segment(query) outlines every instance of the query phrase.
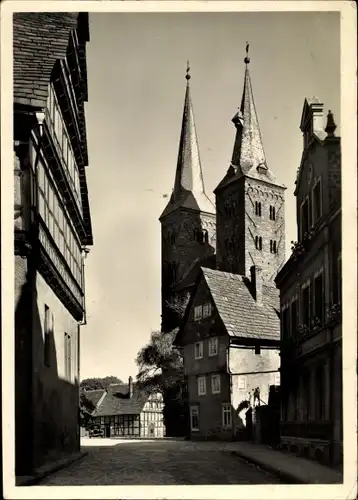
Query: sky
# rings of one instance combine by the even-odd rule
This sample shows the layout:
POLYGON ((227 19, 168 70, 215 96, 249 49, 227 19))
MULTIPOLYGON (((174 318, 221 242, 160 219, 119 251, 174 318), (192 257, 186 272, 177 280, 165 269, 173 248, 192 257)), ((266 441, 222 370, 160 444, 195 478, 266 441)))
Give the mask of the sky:
POLYGON ((245 66, 244 61, 246 40, 250 43, 250 68, 253 91, 267 162, 279 181, 287 187, 285 195, 287 258, 291 240, 296 240, 296 212, 294 184, 302 153, 302 137, 299 127, 305 97, 316 96, 325 104, 324 113, 332 109, 340 133, 340 47, 339 14, 326 12, 288 13, 96 13, 90 14, 90 41, 87 46, 88 92, 86 115, 89 162, 87 178, 94 236, 94 244, 85 262, 87 325, 81 329, 81 378, 114 375, 123 380, 138 373, 135 361, 138 350, 149 342, 151 332, 161 327, 161 238, 159 217, 167 202, 174 183, 186 81, 184 77, 188 58, 191 66, 191 89, 205 188, 208 195, 214 202, 213 191, 228 169, 234 143, 235 129, 231 121, 241 101, 245 66))

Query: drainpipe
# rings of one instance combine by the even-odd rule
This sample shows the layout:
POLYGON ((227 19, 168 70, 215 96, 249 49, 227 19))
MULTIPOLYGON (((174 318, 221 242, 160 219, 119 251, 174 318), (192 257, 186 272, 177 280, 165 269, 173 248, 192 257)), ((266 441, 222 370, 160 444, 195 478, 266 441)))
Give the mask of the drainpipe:
POLYGON ((226 349, 226 359, 227 373, 229 374, 230 382, 230 403, 232 407, 232 437, 234 441, 235 435, 236 415, 233 410, 232 400, 233 392, 233 388, 232 390, 233 385, 232 380, 232 373, 230 369, 230 339, 226 349))
POLYGON ((82 321, 78 323, 81 327, 87 325, 86 304, 85 282, 85 267, 84 262, 87 257, 89 250, 86 246, 82 248, 83 256, 81 268, 82 272, 82 281, 83 301, 83 308, 84 312, 82 321))

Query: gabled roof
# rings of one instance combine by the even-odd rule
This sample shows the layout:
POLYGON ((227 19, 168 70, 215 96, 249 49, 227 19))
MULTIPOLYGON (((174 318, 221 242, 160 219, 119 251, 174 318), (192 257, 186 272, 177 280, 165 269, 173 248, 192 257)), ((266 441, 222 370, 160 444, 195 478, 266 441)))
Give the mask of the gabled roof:
POLYGON ((170 199, 160 218, 161 219, 178 208, 182 208, 209 213, 215 213, 215 207, 205 192, 196 131, 193 108, 191 98, 189 81, 190 77, 188 68, 186 77, 187 81, 181 131, 177 165, 174 188, 170 199))
POLYGON ((101 399, 106 393, 105 389, 99 389, 97 390, 85 390, 84 393, 85 397, 95 406, 101 401, 101 399))
MULTIPOLYGON (((229 336, 243 339, 260 340, 279 341, 280 337, 280 326, 279 311, 280 307, 279 296, 279 292, 275 286, 263 285, 262 296, 262 304, 257 304, 253 292, 250 280, 244 276, 201 267, 201 278, 197 282, 197 288, 202 280, 206 283, 219 316, 229 336)), ((188 305, 184 320, 176 337, 175 343, 179 344, 181 335, 188 317, 189 312, 196 290, 195 290, 188 305)))
POLYGON ((96 410, 92 413, 94 417, 100 416, 140 414, 144 407, 150 396, 143 391, 138 389, 134 383, 133 386, 133 394, 131 398, 129 398, 129 384, 114 384, 109 386, 106 394, 103 400, 96 410))

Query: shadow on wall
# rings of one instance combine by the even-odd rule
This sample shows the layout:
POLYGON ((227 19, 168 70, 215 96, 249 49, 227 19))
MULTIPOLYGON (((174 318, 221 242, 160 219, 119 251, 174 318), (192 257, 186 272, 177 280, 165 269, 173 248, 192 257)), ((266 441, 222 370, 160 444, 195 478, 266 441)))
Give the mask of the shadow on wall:
POLYGON ((27 260, 15 256, 15 294, 16 298, 15 313, 15 465, 16 475, 30 475, 40 466, 79 450, 80 444, 78 420, 79 404, 79 392, 78 383, 73 384, 58 377, 58 364, 54 333, 50 330, 45 345, 43 327, 37 304, 36 277, 35 264, 30 256, 27 260))

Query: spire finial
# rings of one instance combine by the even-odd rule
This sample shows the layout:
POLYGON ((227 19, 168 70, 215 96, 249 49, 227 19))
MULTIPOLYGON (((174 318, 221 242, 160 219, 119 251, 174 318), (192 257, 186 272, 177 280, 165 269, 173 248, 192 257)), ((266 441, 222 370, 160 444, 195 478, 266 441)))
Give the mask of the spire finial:
POLYGON ((187 64, 186 75, 185 77, 187 81, 189 81, 191 77, 190 72, 189 60, 187 60, 187 64))
POLYGON ((331 110, 329 110, 327 116, 327 122, 325 130, 328 136, 332 137, 337 127, 335 123, 333 114, 331 110))
POLYGON ((244 60, 244 61, 246 65, 250 63, 250 59, 248 55, 249 51, 249 44, 250 43, 246 42, 246 56, 244 60))

